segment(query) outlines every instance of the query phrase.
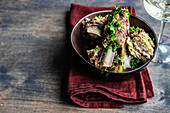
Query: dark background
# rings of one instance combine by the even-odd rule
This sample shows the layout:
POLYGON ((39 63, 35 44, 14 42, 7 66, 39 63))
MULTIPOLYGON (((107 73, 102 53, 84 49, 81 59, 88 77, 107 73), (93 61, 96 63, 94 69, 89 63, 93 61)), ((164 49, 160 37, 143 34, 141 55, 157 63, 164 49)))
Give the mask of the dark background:
MULTIPOLYGON (((143 6, 143 0, 127 0, 129 1, 121 0, 0 0, 0 76, 0 112, 40 112, 71 113, 75 112, 82 113, 86 112, 93 113, 132 112, 170 112, 170 64, 167 63, 163 64, 158 64, 150 63, 148 67, 153 84, 155 93, 155 97, 148 99, 147 103, 139 105, 126 105, 125 108, 119 109, 91 109, 83 108, 75 104, 68 98, 67 91, 67 84, 69 68, 70 48, 69 21, 69 12, 71 3, 77 3, 92 6, 102 6, 125 5, 133 5, 136 10, 136 14, 148 22, 152 26, 156 33, 158 33, 160 28, 160 21, 154 19, 148 15, 143 6)), ((164 33, 166 36, 170 36, 170 24, 167 22, 164 33)))

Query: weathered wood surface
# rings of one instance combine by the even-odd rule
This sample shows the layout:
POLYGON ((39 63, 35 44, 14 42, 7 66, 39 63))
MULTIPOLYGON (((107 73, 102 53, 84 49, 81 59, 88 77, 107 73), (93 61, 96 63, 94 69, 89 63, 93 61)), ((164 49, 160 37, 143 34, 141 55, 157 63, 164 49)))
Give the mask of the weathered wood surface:
MULTIPOLYGON (((69 46, 70 48, 68 25, 70 4, 73 2, 86 5, 107 6, 120 4, 121 5, 132 5, 135 7, 137 15, 146 20, 155 30, 158 34, 160 27, 160 21, 158 21, 149 16, 144 9, 142 0, 127 0, 129 1, 121 0, 0 0, 0 23, 1 21, 0 30, 0 112, 38 112, 43 113, 41 112, 69 113, 67 112, 74 113, 72 112, 82 113, 86 112, 91 113, 95 113, 130 112, 170 112, 170 64, 167 63, 163 64, 158 64, 150 63, 148 67, 153 83, 155 93, 155 97, 148 99, 147 103, 140 105, 126 105, 125 108, 119 109, 89 109, 80 107, 74 104, 67 96, 67 85, 69 61, 69 46)), ((166 26, 164 34, 170 37, 170 25, 169 22, 166 26)))

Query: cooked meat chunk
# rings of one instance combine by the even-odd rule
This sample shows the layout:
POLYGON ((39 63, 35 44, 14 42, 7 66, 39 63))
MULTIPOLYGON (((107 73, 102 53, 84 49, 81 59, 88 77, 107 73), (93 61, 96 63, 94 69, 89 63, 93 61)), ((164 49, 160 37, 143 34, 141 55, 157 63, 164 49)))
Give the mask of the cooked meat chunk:
POLYGON ((95 40, 101 40, 102 35, 101 32, 101 26, 102 28, 104 24, 107 20, 107 14, 105 17, 99 16, 101 17, 96 17, 92 19, 86 18, 86 19, 82 21, 82 27, 83 25, 82 29, 83 27, 82 31, 83 37, 88 38, 95 40))
POLYGON ((110 26, 116 26, 115 32, 115 36, 112 40, 111 37, 107 38, 105 37, 108 37, 109 33, 108 35, 108 31, 110 31, 110 27, 109 27, 106 25, 105 27, 106 31, 104 31, 105 39, 107 39, 108 42, 113 41, 113 43, 118 42, 119 42, 118 48, 120 48, 125 44, 126 36, 128 32, 129 28, 129 22, 127 21, 129 18, 127 13, 125 13, 125 9, 121 9, 122 13, 120 14, 116 14, 114 19, 114 23, 110 26))
POLYGON ((128 48, 131 54, 135 57, 140 59, 144 62, 148 61, 146 60, 148 59, 152 58, 150 57, 153 56, 154 49, 153 49, 155 46, 152 40, 151 39, 143 29, 139 28, 138 30, 134 31, 130 31, 130 35, 132 39, 131 40, 129 36, 127 40, 128 46, 128 48))
POLYGON ((97 27, 99 26, 91 26, 87 28, 87 33, 89 33, 92 38, 93 36, 96 40, 97 37, 101 37, 101 30, 97 27))
POLYGON ((113 52, 112 48, 110 45, 107 51, 104 56, 100 65, 101 68, 107 67, 111 67, 113 62, 113 60, 115 56, 115 52, 113 52))
POLYGON ((129 57, 127 52, 126 49, 126 44, 122 47, 121 51, 120 58, 123 64, 123 66, 125 70, 129 68, 131 68, 130 61, 131 61, 130 57, 129 57))
POLYGON ((149 51, 148 50, 148 55, 149 53, 152 57, 153 55, 154 49, 153 49, 155 46, 153 42, 150 37, 145 33, 147 32, 142 31, 144 32, 140 32, 139 34, 139 38, 140 36, 141 38, 146 45, 149 51))
POLYGON ((139 51, 139 53, 143 54, 147 59, 150 59, 150 55, 147 53, 145 52, 149 51, 146 45, 142 40, 140 37, 134 37, 132 41, 133 44, 135 49, 139 51))
POLYGON ((87 50, 87 53, 90 60, 90 63, 94 64, 96 67, 99 67, 99 61, 102 48, 101 47, 97 45, 96 48, 89 50, 87 50))
MULTIPOLYGON (((83 40, 84 44, 88 46, 86 47, 85 45, 83 52, 86 51, 86 59, 88 55, 88 60, 94 65, 103 71, 119 72, 128 71, 132 69, 135 69, 139 67, 149 59, 153 56, 154 48, 155 47, 154 43, 147 33, 142 28, 136 27, 130 27, 129 16, 130 18, 130 13, 128 9, 122 8, 118 6, 115 6, 111 13, 103 17, 100 15, 96 15, 93 19, 87 18, 82 21, 82 32, 83 40)), ((101 72, 104 74, 106 73, 101 72)), ((108 76, 108 72, 107 75, 105 76, 108 76)))

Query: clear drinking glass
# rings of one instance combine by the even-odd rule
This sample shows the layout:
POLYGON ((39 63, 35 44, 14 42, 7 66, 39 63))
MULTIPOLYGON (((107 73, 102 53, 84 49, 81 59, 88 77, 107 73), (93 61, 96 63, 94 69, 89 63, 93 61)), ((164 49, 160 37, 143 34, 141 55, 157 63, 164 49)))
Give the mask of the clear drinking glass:
POLYGON ((170 22, 170 0, 144 0, 144 6, 148 14, 152 16, 154 18, 158 20, 161 20, 161 27, 159 35, 157 36, 158 48, 155 55, 154 59, 152 61, 156 63, 165 63, 170 62, 170 41, 169 37, 163 35, 163 33, 166 22, 170 22))

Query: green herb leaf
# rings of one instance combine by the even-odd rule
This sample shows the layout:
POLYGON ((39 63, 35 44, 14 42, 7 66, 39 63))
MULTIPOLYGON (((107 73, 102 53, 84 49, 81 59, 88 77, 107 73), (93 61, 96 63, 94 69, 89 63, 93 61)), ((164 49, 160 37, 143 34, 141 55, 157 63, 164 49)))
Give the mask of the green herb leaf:
POLYGON ((153 39, 148 39, 148 41, 151 41, 153 39))
POLYGON ((104 74, 104 72, 105 71, 101 70, 101 74, 104 74))
POLYGON ((140 45, 145 46, 145 44, 143 43, 140 45))
POLYGON ((119 5, 118 5, 116 6, 115 7, 112 11, 113 13, 113 15, 120 14, 121 12, 122 7, 121 9, 119 5))
POLYGON ((110 73, 106 73, 106 77, 108 77, 110 73))
POLYGON ((128 13, 129 17, 131 15, 128 9, 125 9, 125 12, 128 13))
POLYGON ((119 63, 122 67, 122 62, 123 61, 119 60, 119 63))
POLYGON ((133 27, 129 27, 129 30, 132 31, 135 29, 133 27))
POLYGON ((115 27, 112 25, 111 24, 110 29, 111 31, 115 31, 115 27))
POLYGON ((130 42, 132 42, 132 39, 130 39, 130 42))
POLYGON ((94 52, 100 50, 98 48, 94 48, 93 50, 94 52))
POLYGON ((131 63, 132 69, 137 69, 135 68, 139 67, 139 65, 141 61, 141 60, 132 56, 131 63))
POLYGON ((107 19, 110 23, 112 20, 112 16, 110 15, 109 14, 107 19))
POLYGON ((118 21, 116 23, 115 21, 115 25, 118 27, 121 27, 121 23, 122 22, 118 21))
POLYGON ((135 30, 135 31, 139 30, 139 28, 138 26, 135 30))
POLYGON ((103 16, 99 15, 98 18, 99 16, 99 18, 103 16))
POLYGON ((107 40, 109 37, 109 35, 107 35, 107 40))
POLYGON ((106 42, 105 45, 109 45, 109 42, 106 42))
POLYGON ((119 59, 119 55, 118 54, 115 58, 115 59, 119 59))
POLYGON ((132 31, 136 31, 140 28, 139 27, 135 28, 133 25, 133 27, 129 27, 129 30, 132 31))
POLYGON ((116 36, 117 35, 111 34, 110 37, 111 40, 113 41, 113 40, 116 36))

